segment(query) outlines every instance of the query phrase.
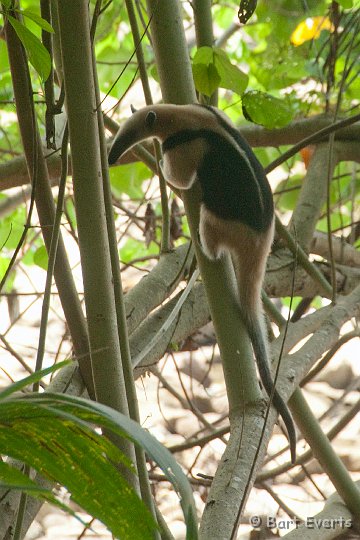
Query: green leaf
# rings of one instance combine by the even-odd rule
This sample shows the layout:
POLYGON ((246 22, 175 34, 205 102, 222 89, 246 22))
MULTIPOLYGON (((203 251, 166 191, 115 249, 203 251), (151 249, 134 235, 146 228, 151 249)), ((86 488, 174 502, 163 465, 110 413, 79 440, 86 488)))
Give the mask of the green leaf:
POLYGON ((64 361, 57 363, 50 367, 36 372, 10 385, 0 392, 0 400, 4 399, 12 394, 21 390, 31 385, 36 382, 40 381, 43 377, 60 369, 72 363, 72 360, 64 360, 64 361))
POLYGON ((10 258, 4 257, 0 257, 0 280, 3 278, 10 262, 10 258))
MULTIPOLYGON (((249 59, 250 72, 261 84, 265 90, 280 89, 288 87, 299 81, 308 74, 306 67, 308 62, 307 57, 303 55, 301 51, 290 44, 280 45, 276 43, 264 51, 255 55, 249 59)), ((309 64, 313 70, 313 60, 309 64)), ((319 70, 317 64, 315 69, 319 70)))
POLYGON ((110 172, 111 186, 116 196, 120 196, 125 193, 131 198, 142 198, 143 194, 142 185, 143 181, 149 179, 152 175, 148 168, 141 162, 131 163, 110 168, 110 172))
POLYGON ((193 59, 192 67, 194 82, 197 91, 209 97, 210 97, 219 86, 221 81, 221 78, 214 63, 214 57, 213 48, 206 46, 198 48, 193 59))
POLYGON ((44 394, 36 396, 42 400, 44 399, 55 400, 67 408, 69 404, 78 405, 77 411, 77 415, 92 424, 94 423, 99 425, 103 428, 108 429, 120 434, 126 434, 132 441, 144 449, 151 459, 155 461, 168 479, 173 485, 179 496, 179 501, 182 507, 188 527, 188 533, 187 538, 197 540, 196 513, 192 489, 186 477, 170 452, 149 433, 135 422, 126 416, 104 405, 80 398, 76 398, 60 394, 44 394))
POLYGON ((48 267, 48 254, 46 249, 44 245, 41 245, 35 252, 33 258, 34 263, 38 266, 46 271, 48 267))
POLYGON ((194 64, 192 67, 194 81, 197 91, 206 96, 210 97, 219 86, 221 81, 221 78, 214 64, 198 64, 194 64))
MULTIPOLYGON (((350 221, 347 216, 333 212, 331 215, 331 230, 338 229, 349 224, 351 222, 350 221)), ((328 224, 326 216, 318 221, 316 228, 320 231, 326 233, 328 232, 328 224)))
POLYGON ((63 485, 72 494, 72 499, 87 512, 104 523, 116 537, 131 540, 137 538, 152 539, 155 525, 147 509, 116 467, 115 462, 125 465, 125 456, 107 439, 94 431, 87 423, 64 411, 52 409, 53 401, 43 405, 41 400, 28 400, 21 398, 0 402, 0 451, 33 467, 44 476, 63 485))
POLYGON ((24 229, 24 224, 26 220, 25 212, 25 208, 21 204, 16 210, 6 217, 0 221, 0 249, 4 248, 7 250, 12 250, 16 248, 21 237, 24 229))
MULTIPOLYGON (((145 257, 149 255, 157 255, 159 251, 158 246, 153 242, 150 243, 149 247, 146 247, 145 243, 136 239, 128 238, 124 245, 120 248, 120 258, 123 263, 128 263, 135 259, 140 259, 145 257)), ((145 260, 143 264, 147 264, 145 260)), ((140 261, 138 264, 141 265, 140 261)))
POLYGON ((349 9, 353 7, 353 0, 337 0, 340 5, 345 9, 349 9))
POLYGON ((155 63, 154 65, 152 65, 148 71, 149 74, 150 72, 150 75, 158 84, 160 81, 157 66, 155 63))
POLYGON ((22 43, 28 55, 30 62, 43 80, 47 79, 50 73, 51 67, 51 59, 47 50, 38 38, 23 24, 18 21, 12 16, 8 16, 9 21, 13 27, 18 37, 22 43))
POLYGON ((34 481, 17 469, 6 462, 0 461, 0 485, 2 489, 13 489, 20 490, 38 499, 46 501, 74 516, 85 525, 85 524, 70 507, 64 504, 57 499, 51 490, 41 487, 34 481))
POLYGON ((1 2, 5 7, 6 8, 10 8, 11 6, 11 4, 12 0, 1 0, 1 2))
POLYGON ((32 11, 28 9, 24 9, 26 10, 19 10, 19 13, 35 22, 40 28, 50 33, 54 33, 54 29, 52 27, 48 22, 40 16, 32 11))
MULTIPOLYGON (((3 292, 9 293, 13 291, 13 288, 16 275, 16 271, 15 272, 14 267, 10 272, 7 277, 7 279, 4 285, 3 292)), ((8 269, 8 267, 10 263, 10 258, 2 257, 0 257, 0 280, 3 278, 8 269)))
POLYGON ((258 91, 250 91, 243 94, 242 103, 243 113, 246 119, 254 123, 262 125, 267 128, 270 129, 283 127, 291 122, 293 115, 291 109, 285 101, 274 97, 266 93, 258 91))
POLYGON ((77 228, 77 224, 75 208, 74 203, 72 198, 69 198, 65 201, 66 215, 69 220, 71 226, 75 231, 77 228))
POLYGON ((193 64, 203 64, 208 65, 212 63, 213 63, 214 54, 213 52, 213 48, 208 46, 205 46, 198 48, 193 59, 193 64))
POLYGON ((217 71, 221 78, 220 87, 231 90, 239 95, 243 94, 248 84, 248 76, 239 69, 238 67, 231 63, 228 57, 224 51, 218 48, 214 48, 214 61, 217 71))
POLYGON ((215 47, 214 48, 205 46, 198 49, 194 57, 192 67, 195 85, 197 90, 203 94, 210 97, 217 88, 219 87, 231 90, 237 94, 242 95, 246 88, 248 83, 248 77, 236 66, 232 64, 224 51, 215 47))
POLYGON ((274 194, 275 199, 277 208, 283 210, 283 211, 294 210, 295 207, 298 200, 300 189, 301 187, 302 177, 298 175, 294 175, 294 176, 288 179, 281 181, 278 185, 274 194), (280 192, 285 191, 282 193, 280 192))
POLYGON ((72 499, 91 515, 102 521, 116 537, 132 540, 137 537, 146 540, 152 538, 155 526, 147 510, 136 494, 129 486, 113 463, 128 463, 121 451, 107 439, 96 431, 94 427, 101 427, 103 431, 112 431, 118 435, 128 437, 143 448, 159 466, 173 485, 178 494, 188 528, 187 538, 196 540, 197 536, 196 515, 191 486, 170 452, 136 422, 106 406, 83 399, 64 395, 43 393, 11 398, 0 402, 0 452, 26 463, 52 480, 60 483, 71 493, 72 499))
POLYGON ((294 311, 303 298, 299 297, 296 297, 296 296, 292 298, 290 297, 285 297, 281 299, 281 303, 286 307, 289 308, 291 303, 292 309, 292 311, 294 311))
POLYGON ((33 488, 42 491, 46 492, 47 490, 39 486, 32 480, 28 476, 24 475, 21 471, 12 467, 7 463, 0 460, 0 482, 2 486, 6 483, 12 487, 16 487, 29 488, 33 488))

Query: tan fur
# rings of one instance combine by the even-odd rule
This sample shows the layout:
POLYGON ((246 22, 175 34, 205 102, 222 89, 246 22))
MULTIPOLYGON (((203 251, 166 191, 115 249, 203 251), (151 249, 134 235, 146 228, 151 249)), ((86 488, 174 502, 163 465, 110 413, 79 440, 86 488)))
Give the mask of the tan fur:
POLYGON ((196 179, 199 160, 204 153, 207 147, 205 140, 197 139, 183 144, 173 149, 166 152, 163 159, 162 171, 167 182, 172 186, 179 189, 190 189, 196 179))
MULTIPOLYGON (((152 137, 158 139, 161 143, 168 137, 176 133, 186 129, 208 129, 219 133, 228 140, 229 143, 236 147, 237 151, 241 151, 231 136, 220 126, 216 117, 208 109, 193 105, 158 104, 145 107, 134 113, 124 124, 119 130, 114 140, 114 144, 119 139, 127 139, 127 147, 123 151, 127 150, 136 144, 144 140, 152 137), (151 125, 147 125, 147 115, 151 112, 155 113, 156 117, 154 121, 151 125)), ((176 177, 180 173, 183 177, 181 182, 183 190, 190 188, 194 180, 193 175, 186 181, 185 174, 181 174, 184 164, 180 162, 177 168, 172 165, 171 177, 173 186, 174 176, 173 171, 176 170, 176 177)), ((186 152, 186 158, 191 161, 195 161, 199 162, 199 155, 193 141, 190 146, 190 151, 186 152)), ((231 126, 231 123, 225 114, 221 114, 225 121, 231 126)), ((243 159, 248 160, 246 154, 242 153, 243 159)))
POLYGON ((258 233, 244 224, 235 221, 220 219, 202 205, 200 217, 200 237, 204 252, 211 259, 218 258, 227 250, 231 253, 238 284, 240 302, 243 308, 257 314, 261 313, 261 289, 265 273, 267 257, 270 251, 274 233, 274 222, 265 233, 258 233))

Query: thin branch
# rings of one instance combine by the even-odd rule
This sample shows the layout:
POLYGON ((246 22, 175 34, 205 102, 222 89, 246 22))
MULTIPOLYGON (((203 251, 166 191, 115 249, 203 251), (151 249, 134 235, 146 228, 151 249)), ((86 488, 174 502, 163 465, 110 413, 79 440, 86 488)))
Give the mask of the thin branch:
MULTIPOLYGON (((68 166, 68 157, 67 153, 68 139, 68 129, 66 125, 63 137, 61 153, 62 165, 62 169, 58 193, 58 197, 54 223, 52 229, 52 233, 48 259, 48 265, 43 302, 42 307, 39 338, 38 343, 35 371, 41 371, 45 348, 48 319, 51 297, 51 289, 53 276, 57 254, 58 245, 60 234, 60 227, 64 203, 66 182, 68 166)), ((39 380, 33 384, 33 391, 36 392, 39 390, 39 380)))

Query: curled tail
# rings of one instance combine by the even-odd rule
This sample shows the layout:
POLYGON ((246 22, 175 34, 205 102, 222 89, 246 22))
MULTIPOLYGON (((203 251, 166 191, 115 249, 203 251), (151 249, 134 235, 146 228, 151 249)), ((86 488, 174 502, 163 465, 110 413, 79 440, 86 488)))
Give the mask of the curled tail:
POLYGON ((265 268, 267 256, 266 242, 268 242, 268 238, 263 239, 259 236, 253 238, 252 244, 247 247, 247 252, 246 256, 238 250, 233 252, 233 260, 237 281, 241 312, 251 341, 261 381, 270 399, 272 397, 273 404, 285 423, 288 434, 292 463, 296 462, 296 434, 293 420, 289 410, 286 404, 274 386, 269 365, 268 343, 266 330, 263 317, 261 301, 261 288, 265 272, 265 268), (262 246, 259 244, 262 240, 262 246))
POLYGON ((282 418, 286 427, 290 446, 291 462, 295 464, 296 458, 296 433, 292 417, 286 404, 274 386, 269 366, 268 357, 267 344, 265 340, 263 324, 259 320, 255 319, 250 320, 246 315, 245 320, 247 328, 254 352, 261 381, 269 398, 272 398, 272 403, 282 418))

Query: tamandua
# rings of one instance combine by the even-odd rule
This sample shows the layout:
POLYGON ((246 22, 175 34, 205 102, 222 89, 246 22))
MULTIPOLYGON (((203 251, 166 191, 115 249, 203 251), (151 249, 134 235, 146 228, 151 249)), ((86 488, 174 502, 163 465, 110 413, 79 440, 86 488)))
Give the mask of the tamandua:
MULTIPOLYGON (((271 190, 264 169, 245 140, 226 115, 213 107, 202 105, 183 105, 162 104, 148 106, 134 113, 122 126, 115 137, 108 157, 109 165, 114 164, 121 155, 137 143, 149 138, 156 138, 161 142, 163 155, 162 169, 166 180, 170 185, 180 189, 189 189, 197 179, 200 183, 202 192, 199 232, 204 254, 211 259, 219 258, 224 252, 230 252, 233 261, 237 282, 240 308, 253 348, 261 380, 268 395, 273 393, 273 383, 269 366, 268 342, 264 322, 261 301, 261 289, 274 233, 274 208, 271 190)), ((273 404, 283 419, 288 432, 292 462, 296 461, 296 435, 293 421, 287 406, 276 389, 273 394, 273 404)))

